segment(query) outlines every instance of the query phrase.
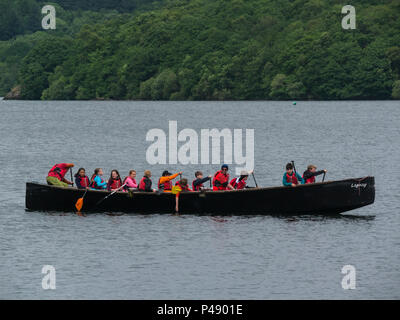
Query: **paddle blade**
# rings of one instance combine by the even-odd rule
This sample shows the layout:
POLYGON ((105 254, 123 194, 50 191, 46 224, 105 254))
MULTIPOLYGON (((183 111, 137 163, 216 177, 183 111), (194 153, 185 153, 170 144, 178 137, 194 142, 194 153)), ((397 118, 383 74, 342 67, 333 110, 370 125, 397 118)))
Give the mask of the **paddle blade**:
POLYGON ((183 190, 178 186, 173 186, 171 192, 173 194, 177 194, 183 190))
POLYGON ((78 211, 79 212, 80 212, 83 206, 83 198, 79 198, 76 203, 75 206, 78 211))

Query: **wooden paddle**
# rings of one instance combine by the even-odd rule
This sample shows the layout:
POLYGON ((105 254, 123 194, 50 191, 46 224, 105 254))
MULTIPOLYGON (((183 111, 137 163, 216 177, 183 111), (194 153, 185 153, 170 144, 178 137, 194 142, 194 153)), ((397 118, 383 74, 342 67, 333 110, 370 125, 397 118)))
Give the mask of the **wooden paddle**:
POLYGON ((117 192, 124 187, 125 187, 126 184, 123 184, 122 186, 115 190, 105 197, 99 201, 95 204, 95 207, 99 205, 102 202, 117 192))
POLYGON ((325 171, 323 177, 322 182, 324 182, 326 174, 326 173, 325 171))
POLYGON ((297 171, 296 170, 294 161, 292 159, 291 163, 292 163, 295 174, 297 175, 297 171))
POLYGON ((252 175, 256 186, 258 189, 258 185, 254 174, 254 170, 253 169, 252 175))
POLYGON ((70 169, 70 174, 71 178, 72 188, 74 186, 73 179, 72 166, 70 169))

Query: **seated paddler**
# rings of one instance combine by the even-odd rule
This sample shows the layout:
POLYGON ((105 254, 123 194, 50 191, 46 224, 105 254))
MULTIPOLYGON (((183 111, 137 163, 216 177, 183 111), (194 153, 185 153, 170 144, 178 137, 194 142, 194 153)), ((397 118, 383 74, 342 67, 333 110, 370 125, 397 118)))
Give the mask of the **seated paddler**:
POLYGON ((286 166, 286 171, 283 175, 283 179, 282 181, 284 186, 290 186, 294 187, 300 184, 304 184, 304 180, 303 179, 298 173, 293 170, 293 166, 292 163, 288 163, 286 166))
MULTIPOLYGON (((111 174, 107 184, 107 190, 110 191, 116 191, 120 190, 123 186, 122 180, 118 171, 118 170, 115 169, 111 171, 111 174)), ((121 190, 124 191, 126 190, 121 190)))
POLYGON ((85 189, 89 188, 90 184, 90 180, 89 179, 86 175, 85 170, 84 168, 79 168, 79 169, 75 175, 75 183, 77 188, 80 189, 85 189))
POLYGON ((144 175, 142 178, 139 183, 139 191, 148 192, 156 192, 156 190, 152 188, 152 182, 151 177, 152 175, 150 170, 146 170, 144 171, 144 175))
POLYGON ((107 180, 106 182, 103 178, 103 171, 101 168, 97 168, 94 170, 94 174, 92 175, 90 187, 93 189, 99 190, 103 190, 107 188, 107 180))
POLYGON ((135 178, 136 178, 136 172, 135 170, 131 170, 130 169, 129 174, 124 180, 123 183, 126 187, 126 190, 134 190, 138 189, 138 185, 135 178))
POLYGON ((65 187, 67 187, 74 184, 70 181, 65 178, 66 173, 67 173, 70 168, 74 167, 74 164, 70 163, 60 163, 53 166, 48 173, 46 180, 49 186, 50 185, 65 187))
POLYGON ((165 170, 160 178, 158 182, 158 187, 159 191, 166 192, 171 192, 173 184, 172 185, 172 180, 176 178, 177 176, 182 174, 182 171, 174 174, 172 174, 166 170, 165 170))
POLYGON ((210 175, 204 178, 203 175, 204 174, 200 171, 196 171, 195 174, 195 180, 192 181, 192 185, 193 191, 199 191, 204 189, 204 185, 203 184, 208 181, 211 180, 212 176, 213 175, 210 175))
POLYGON ((308 165, 307 169, 303 174, 303 178, 305 182, 305 184, 315 183, 316 181, 315 177, 322 174, 327 172, 327 169, 316 171, 317 167, 315 165, 309 164, 311 165, 308 165))
POLYGON ((223 164, 221 167, 221 170, 217 171, 214 175, 212 183, 213 185, 213 190, 215 191, 228 190, 233 190, 233 188, 229 183, 229 176, 228 169, 229 169, 227 164, 223 164))
POLYGON ((231 185, 233 189, 239 190, 244 189, 247 187, 247 180, 250 173, 251 175, 252 171, 249 172, 245 170, 242 170, 239 177, 237 178, 232 179, 229 184, 231 185))

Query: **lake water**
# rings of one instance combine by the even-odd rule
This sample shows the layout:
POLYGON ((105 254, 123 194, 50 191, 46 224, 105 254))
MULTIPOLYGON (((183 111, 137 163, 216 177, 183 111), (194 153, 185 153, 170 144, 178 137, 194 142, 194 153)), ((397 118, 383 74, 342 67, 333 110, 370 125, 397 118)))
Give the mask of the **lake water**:
POLYGON ((0 215, 0 298, 27 299, 87 299, 309 299, 400 299, 400 294, 400 139, 400 105, 399 101, 299 102, 295 105, 289 102, 35 102, 2 100, 0 104, 0 152, 1 174, 0 215), (139 177, 145 169, 151 169, 156 181, 165 167, 171 171, 183 170, 185 176, 191 179, 194 171, 199 169, 210 175, 219 169, 219 165, 173 165, 149 165, 146 159, 146 151, 151 142, 146 141, 146 133, 153 128, 159 128, 168 133, 169 120, 177 120, 178 132, 183 129, 239 128, 255 130, 255 171, 258 184, 262 186, 280 185, 286 162, 295 160, 298 171, 302 172, 309 163, 328 169, 327 180, 374 175, 376 179, 376 199, 375 204, 350 212, 351 216, 331 218, 305 216, 292 219, 265 216, 241 217, 230 216, 220 223, 208 217, 161 215, 128 215, 114 216, 99 214, 81 217, 68 213, 25 212, 25 181, 44 181, 48 171, 56 162, 73 162, 78 167, 85 167, 90 174, 95 167, 102 167, 108 177, 111 169, 117 168, 125 176, 129 169, 136 169, 139 177), (46 264, 56 268, 56 290, 42 289, 42 268, 46 264), (344 276, 341 271, 346 264, 356 268, 356 290, 343 290, 341 283, 344 276))

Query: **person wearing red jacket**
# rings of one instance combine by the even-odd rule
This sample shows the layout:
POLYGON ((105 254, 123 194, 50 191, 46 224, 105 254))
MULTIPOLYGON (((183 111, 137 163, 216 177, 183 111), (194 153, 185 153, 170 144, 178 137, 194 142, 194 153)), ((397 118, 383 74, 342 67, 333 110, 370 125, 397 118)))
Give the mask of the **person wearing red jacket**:
POLYGON ((70 168, 74 167, 74 164, 70 163, 60 163, 53 166, 48 173, 46 180, 49 185, 53 185, 58 186, 67 187, 74 184, 70 181, 64 178, 66 174, 70 168))
POLYGON ((214 175, 213 181, 213 190, 215 191, 228 190, 226 189, 233 190, 233 188, 229 183, 228 165, 224 164, 221 166, 221 170, 217 171, 214 175))
POLYGON ((148 192, 156 192, 156 190, 152 188, 152 182, 151 177, 152 175, 150 170, 145 170, 144 175, 140 181, 139 184, 139 191, 148 192))
POLYGON ((248 172, 244 170, 240 172, 240 177, 232 179, 229 184, 230 185, 234 188, 232 189, 240 190, 246 188, 246 182, 248 178, 249 174, 253 173, 252 172, 248 172))

